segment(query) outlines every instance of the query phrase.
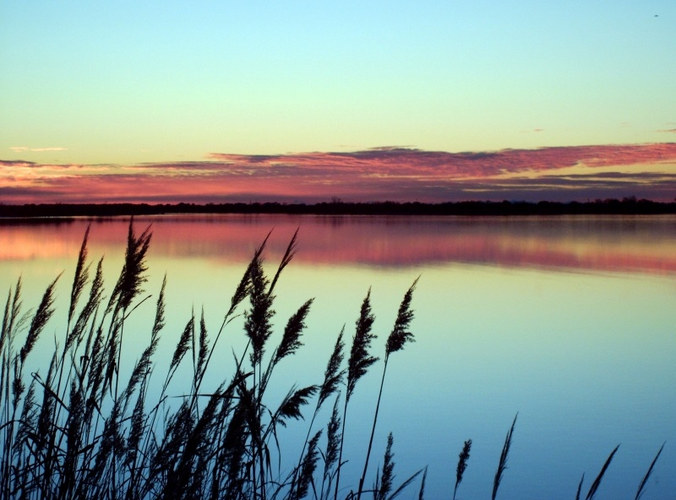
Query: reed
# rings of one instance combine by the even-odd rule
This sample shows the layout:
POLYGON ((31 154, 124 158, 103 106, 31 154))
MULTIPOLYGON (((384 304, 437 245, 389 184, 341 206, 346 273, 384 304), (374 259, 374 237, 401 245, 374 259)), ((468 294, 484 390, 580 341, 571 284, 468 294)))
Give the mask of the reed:
MULTIPOLYGON (((414 340, 412 298, 418 279, 406 291, 385 346, 382 374, 363 469, 356 485, 340 490, 348 407, 359 381, 379 359, 372 352, 374 321, 370 289, 362 302, 348 354, 341 328, 319 382, 303 386, 289 385, 286 395, 272 405, 267 389, 282 364, 287 363, 301 350, 314 299, 306 299, 287 320, 277 342, 275 301, 278 284, 296 252, 298 231, 294 233, 271 279, 265 274, 264 249, 268 238, 256 249, 230 299, 221 323, 211 332, 203 311, 192 310, 183 327, 166 324, 167 276, 163 279, 148 326, 130 326, 129 318, 152 297, 146 290, 148 265, 146 261, 152 235, 149 226, 137 236, 130 220, 123 266, 108 298, 104 286, 103 259, 91 262, 88 254, 89 228, 85 231, 75 267, 61 337, 57 337, 48 365, 32 372, 31 358, 57 312, 54 304, 59 277, 52 281, 33 310, 25 310, 20 277, 6 295, 0 336, 0 498, 15 499, 61 498, 140 499, 158 498, 301 499, 337 499, 341 491, 348 491, 342 498, 359 498, 366 493, 378 499, 393 499, 419 480, 418 499, 424 498, 428 467, 421 468, 396 485, 393 434, 388 435, 384 456, 371 489, 364 489, 390 356, 414 340), (279 437, 282 429, 308 417, 299 455, 290 458, 279 437), (235 319, 241 317, 247 346, 231 355, 218 343, 235 319), (177 341, 167 360, 155 358, 167 329, 175 330, 177 341), (314 428, 324 404, 333 399, 328 421, 318 430, 314 428), (135 362, 127 355, 129 335, 142 346, 135 362)), ((494 499, 506 468, 516 416, 505 440, 492 491, 494 499)), ((472 440, 467 440, 460 452, 453 492, 454 499, 468 463, 472 440)), ((665 445, 661 447, 640 483, 635 498, 641 498, 665 445)), ((586 498, 592 499, 617 449, 610 454, 586 498)))
POLYGON ((492 496, 492 500, 495 500, 504 472, 507 467, 507 461, 512 440, 513 433, 518 415, 517 413, 514 418, 512 425, 507 433, 500 457, 493 484, 492 496))
POLYGON ((340 434, 339 457, 338 457, 334 496, 334 500, 337 500, 340 483, 347 411, 350 399, 354 392, 358 380, 366 374, 368 368, 376 362, 378 358, 374 357, 368 352, 371 343, 375 336, 371 331, 375 318, 371 310, 370 298, 371 290, 369 289, 361 305, 359 318, 357 320, 355 325, 356 329, 353 339, 348 362, 346 391, 343 410, 342 421, 342 428, 340 434))
MULTIPOLYGON (((382 376, 375 408, 373 421, 362 474, 359 481, 359 485, 356 499, 360 499, 367 472, 380 406, 389 358, 392 353, 402 350, 406 343, 414 341, 414 336, 409 330, 411 322, 413 318, 413 311, 411 307, 412 295, 418 281, 418 277, 410 287, 405 294, 400 305, 393 329, 388 337, 386 345, 382 376)), ((391 445, 388 438, 388 445, 391 445)))
POLYGON ((382 473, 379 483, 376 479, 375 494, 377 500, 385 500, 392 489, 394 478, 394 468, 395 464, 393 460, 394 456, 392 451, 393 441, 393 436, 391 432, 388 435, 387 442, 382 469, 382 473))
POLYGON ((424 496, 426 483, 428 468, 429 467, 425 466, 422 477, 421 482, 421 483, 418 495, 418 500, 424 500, 424 496))
POLYGON ((456 479, 453 491, 453 500, 455 500, 458 488, 461 482, 469 460, 472 441, 470 438, 469 440, 465 441, 461 453, 459 454, 459 458, 456 470, 456 479))
POLYGON ((635 496, 635 500, 639 500, 644 492, 647 483, 653 471, 657 461, 659 458, 664 448, 665 443, 663 443, 656 454, 649 467, 646 473, 640 483, 635 496))
POLYGON ((337 474, 337 464, 339 459, 340 445, 342 441, 341 426, 341 420, 338 406, 340 398, 337 395, 333 408, 330 420, 327 425, 327 437, 326 448, 322 455, 324 465, 319 498, 323 500, 330 498, 330 494, 334 478, 337 474))
POLYGON ((592 500, 597 492, 600 485, 607 470, 615 455, 618 450, 620 445, 618 444, 612 451, 607 458, 602 467, 599 473, 594 481, 590 487, 586 497, 585 496, 586 500, 592 500))

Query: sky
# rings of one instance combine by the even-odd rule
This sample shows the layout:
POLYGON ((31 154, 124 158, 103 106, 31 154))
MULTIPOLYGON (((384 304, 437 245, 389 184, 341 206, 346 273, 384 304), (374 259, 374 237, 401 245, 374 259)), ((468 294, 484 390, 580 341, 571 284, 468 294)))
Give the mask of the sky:
POLYGON ((212 202, 245 201, 316 202, 339 198, 349 201, 452 201, 470 199, 577 200, 633 196, 671 202, 676 196, 676 3, 670 0, 537 2, 533 1, 305 2, 196 2, 85 2, 9 1, 0 3, 0 203, 140 201, 151 202, 212 202))

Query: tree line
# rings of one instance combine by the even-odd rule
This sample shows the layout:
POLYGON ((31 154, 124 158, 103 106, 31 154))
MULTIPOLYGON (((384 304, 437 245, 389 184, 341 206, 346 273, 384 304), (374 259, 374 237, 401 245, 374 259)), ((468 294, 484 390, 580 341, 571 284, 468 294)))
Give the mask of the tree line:
POLYGON ((335 199, 329 202, 311 203, 252 202, 248 203, 182 203, 164 204, 130 203, 78 204, 67 203, 10 205, 0 203, 0 218, 23 218, 48 217, 157 215, 162 214, 305 214, 326 215, 523 215, 630 214, 676 214, 676 200, 671 202, 660 202, 630 197, 621 199, 599 199, 584 202, 574 201, 566 202, 544 201, 535 202, 519 201, 468 201, 433 203, 384 201, 380 202, 348 202, 335 199))

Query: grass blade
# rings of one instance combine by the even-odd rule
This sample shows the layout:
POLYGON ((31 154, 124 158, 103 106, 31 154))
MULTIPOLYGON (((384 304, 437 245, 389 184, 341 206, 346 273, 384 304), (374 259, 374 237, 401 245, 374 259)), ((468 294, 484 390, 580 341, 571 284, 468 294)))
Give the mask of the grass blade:
POLYGON ((592 500, 599 487, 604 475, 620 445, 618 444, 613 450, 608 457, 605 462, 601 470, 596 478, 592 484, 588 493, 585 500, 592 500))
POLYGON ((638 488, 635 496, 635 500, 639 500, 643 493, 648 480, 652 473, 655 465, 664 448, 665 443, 663 443, 653 460, 648 470, 642 480, 638 488))
POLYGON ((507 461, 513 433, 515 425, 518 415, 517 413, 509 430, 506 436, 499 462, 497 470, 495 475, 493 488, 492 495, 492 500, 495 500, 502 478, 503 474, 507 467, 507 461))
POLYGON ((428 470, 427 465, 424 469, 423 474, 421 481, 421 484, 418 496, 418 500, 424 500, 424 495, 426 483, 427 474, 428 470))
POLYGON ((578 486, 576 494, 576 500, 580 500, 581 496, 582 485, 584 481, 584 473, 583 473, 579 483, 578 486))

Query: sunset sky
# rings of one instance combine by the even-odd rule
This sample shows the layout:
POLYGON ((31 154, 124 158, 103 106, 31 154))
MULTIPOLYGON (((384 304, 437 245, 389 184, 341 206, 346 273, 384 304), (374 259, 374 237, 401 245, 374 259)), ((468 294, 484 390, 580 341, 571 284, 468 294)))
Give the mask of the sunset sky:
POLYGON ((0 7, 0 203, 139 201, 151 202, 326 201, 334 197, 352 201, 399 200, 438 201, 476 199, 574 200, 632 196, 668 201, 676 199, 676 2, 669 0, 537 2, 529 0, 494 2, 474 1, 365 2, 152 2, 1 2, 0 7))

